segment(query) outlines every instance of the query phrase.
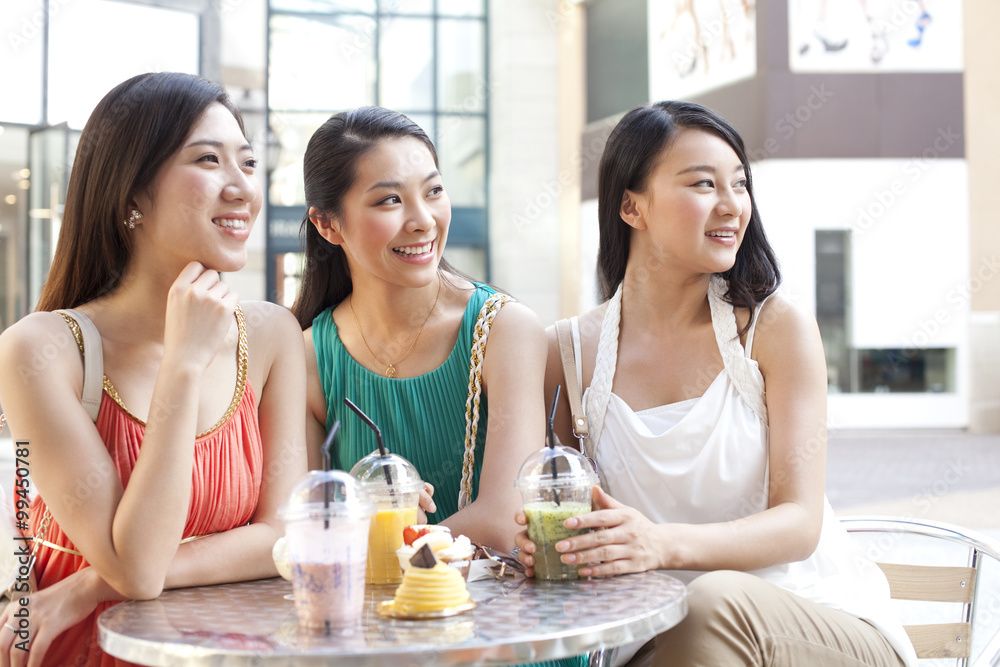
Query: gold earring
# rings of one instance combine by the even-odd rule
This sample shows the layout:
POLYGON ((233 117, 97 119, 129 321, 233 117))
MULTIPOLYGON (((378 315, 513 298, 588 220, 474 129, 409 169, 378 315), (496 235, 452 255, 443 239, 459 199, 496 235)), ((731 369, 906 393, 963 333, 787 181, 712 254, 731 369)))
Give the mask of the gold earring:
POLYGON ((128 218, 123 221, 125 227, 130 230, 134 230, 136 221, 143 218, 143 215, 136 209, 132 209, 130 213, 128 218))

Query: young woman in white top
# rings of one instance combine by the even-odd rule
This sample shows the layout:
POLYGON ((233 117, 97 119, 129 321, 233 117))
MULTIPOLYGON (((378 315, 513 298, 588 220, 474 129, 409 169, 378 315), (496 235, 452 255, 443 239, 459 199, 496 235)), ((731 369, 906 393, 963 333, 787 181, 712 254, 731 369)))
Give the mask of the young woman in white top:
MULTIPOLYGON (((557 544, 565 563, 582 564, 581 576, 603 576, 658 569, 670 570, 689 584, 689 612, 682 624, 646 644, 639 656, 662 665, 902 665, 916 660, 906 636, 888 608, 888 586, 877 567, 857 555, 825 499, 826 375, 824 352, 815 320, 775 293, 781 277, 754 203, 749 161, 741 138, 725 120, 703 106, 681 102, 662 102, 629 111, 610 135, 599 168, 600 247, 597 265, 605 304, 573 320, 576 360, 590 433, 585 447, 597 464, 604 489, 594 487, 595 513, 566 520, 567 527, 595 529, 557 544)), ((546 391, 564 382, 557 339, 551 330, 546 391)), ((573 441, 568 405, 562 401, 556 429, 564 442, 573 441)), ((522 532, 517 540, 529 569, 535 547, 522 532)))

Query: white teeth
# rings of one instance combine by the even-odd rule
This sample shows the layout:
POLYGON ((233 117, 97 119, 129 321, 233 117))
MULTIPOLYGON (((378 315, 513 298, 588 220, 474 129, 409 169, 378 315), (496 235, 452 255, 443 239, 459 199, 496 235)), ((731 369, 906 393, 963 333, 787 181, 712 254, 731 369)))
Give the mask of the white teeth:
POLYGON ((214 219, 213 223, 223 228, 230 229, 242 230, 247 228, 247 221, 236 219, 214 219))
POLYGON ((708 232, 707 235, 714 237, 734 237, 737 233, 733 231, 719 231, 717 232, 708 232))
POLYGON ((394 248, 393 251, 397 253, 409 256, 419 255, 429 253, 433 245, 433 242, 419 246, 411 246, 394 248))

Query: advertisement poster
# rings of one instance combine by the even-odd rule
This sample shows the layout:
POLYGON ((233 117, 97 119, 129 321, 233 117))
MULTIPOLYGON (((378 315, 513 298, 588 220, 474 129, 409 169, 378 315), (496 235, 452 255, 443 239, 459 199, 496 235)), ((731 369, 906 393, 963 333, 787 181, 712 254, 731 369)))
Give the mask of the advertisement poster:
POLYGON ((962 3, 958 0, 789 0, 789 46, 790 70, 798 72, 864 72, 961 71, 963 67, 962 46, 962 3))
POLYGON ((650 99, 655 100, 686 98, 754 75, 756 71, 756 0, 648 0, 649 83, 650 99))

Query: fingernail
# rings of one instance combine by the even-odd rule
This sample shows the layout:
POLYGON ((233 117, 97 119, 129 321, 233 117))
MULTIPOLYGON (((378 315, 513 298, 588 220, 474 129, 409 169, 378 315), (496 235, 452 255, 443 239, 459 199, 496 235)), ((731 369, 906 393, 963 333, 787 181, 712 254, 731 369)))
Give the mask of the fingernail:
POLYGON ((562 541, 557 543, 555 547, 557 551, 561 552, 568 551, 570 547, 569 541, 562 541))
POLYGON ((576 554, 566 554, 562 557, 562 561, 567 564, 573 564, 576 560, 576 554))
POLYGON ((570 517, 565 521, 564 525, 569 528, 576 528, 579 520, 574 517, 570 517))

